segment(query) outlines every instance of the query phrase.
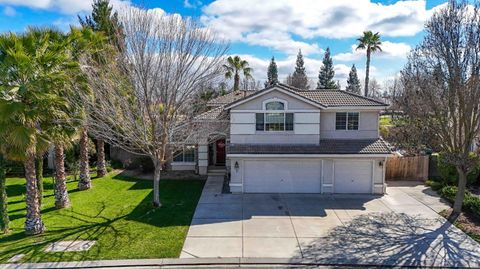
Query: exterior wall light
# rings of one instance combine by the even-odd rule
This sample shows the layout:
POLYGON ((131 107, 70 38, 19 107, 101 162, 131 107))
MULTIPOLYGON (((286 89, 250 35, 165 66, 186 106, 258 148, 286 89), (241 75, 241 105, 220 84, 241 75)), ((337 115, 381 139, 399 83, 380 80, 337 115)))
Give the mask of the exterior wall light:
POLYGON ((380 166, 378 167, 383 167, 384 163, 384 161, 379 161, 378 165, 380 166))
POLYGON ((235 170, 238 174, 239 166, 238 161, 236 161, 234 165, 235 170))

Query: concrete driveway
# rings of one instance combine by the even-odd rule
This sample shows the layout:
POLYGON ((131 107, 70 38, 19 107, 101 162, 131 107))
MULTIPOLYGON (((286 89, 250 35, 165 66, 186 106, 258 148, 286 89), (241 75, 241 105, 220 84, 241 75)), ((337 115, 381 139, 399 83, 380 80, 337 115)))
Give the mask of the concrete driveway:
POLYGON ((383 196, 348 195, 272 194, 221 194, 222 177, 209 177, 198 205, 181 254, 181 258, 230 257, 257 258, 264 260, 278 259, 294 262, 316 262, 322 264, 405 265, 414 266, 480 266, 480 245, 436 213, 448 207, 432 190, 418 183, 392 183, 387 189, 387 194, 383 196))

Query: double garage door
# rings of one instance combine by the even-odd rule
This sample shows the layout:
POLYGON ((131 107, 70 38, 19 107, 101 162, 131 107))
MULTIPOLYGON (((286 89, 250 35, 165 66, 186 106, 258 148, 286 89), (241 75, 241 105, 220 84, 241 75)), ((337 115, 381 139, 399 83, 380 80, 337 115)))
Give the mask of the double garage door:
MULTIPOLYGON (((287 159, 283 160, 244 160, 244 192, 251 193, 321 193, 322 183, 322 167, 321 160, 298 160, 287 159)), ((331 176, 334 177, 334 193, 371 193, 372 188, 372 161, 354 161, 334 160, 333 171, 331 176)))

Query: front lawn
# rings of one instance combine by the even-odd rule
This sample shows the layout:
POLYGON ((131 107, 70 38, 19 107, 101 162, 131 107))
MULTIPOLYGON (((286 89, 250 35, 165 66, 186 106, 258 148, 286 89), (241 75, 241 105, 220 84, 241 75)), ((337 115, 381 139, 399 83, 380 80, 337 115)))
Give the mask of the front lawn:
POLYGON ((152 194, 152 181, 123 177, 113 172, 103 178, 93 180, 93 189, 85 191, 79 191, 76 186, 78 182, 68 181, 68 188, 72 206, 68 209, 56 210, 54 204, 52 178, 45 178, 45 190, 42 211, 42 217, 47 229, 46 234, 35 236, 25 236, 23 230, 25 211, 25 180, 21 178, 7 178, 7 186, 11 233, 7 235, 0 235, 0 262, 5 262, 15 254, 26 254, 22 260, 31 262, 139 258, 155 258, 178 257, 180 253, 196 206, 203 186, 203 181, 195 180, 162 180, 160 186, 160 195, 163 206, 157 209, 151 208, 152 194), (96 244, 88 251, 78 252, 47 253, 43 251, 49 243, 61 240, 75 240, 77 239, 97 240, 96 244))

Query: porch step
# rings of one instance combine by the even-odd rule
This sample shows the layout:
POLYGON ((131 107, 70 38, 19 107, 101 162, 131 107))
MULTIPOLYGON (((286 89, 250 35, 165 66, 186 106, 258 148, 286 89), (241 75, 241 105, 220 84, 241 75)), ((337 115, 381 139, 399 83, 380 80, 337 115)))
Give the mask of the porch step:
POLYGON ((224 176, 226 173, 226 169, 221 169, 221 168, 219 169, 208 169, 208 173, 206 173, 210 176, 224 176))

